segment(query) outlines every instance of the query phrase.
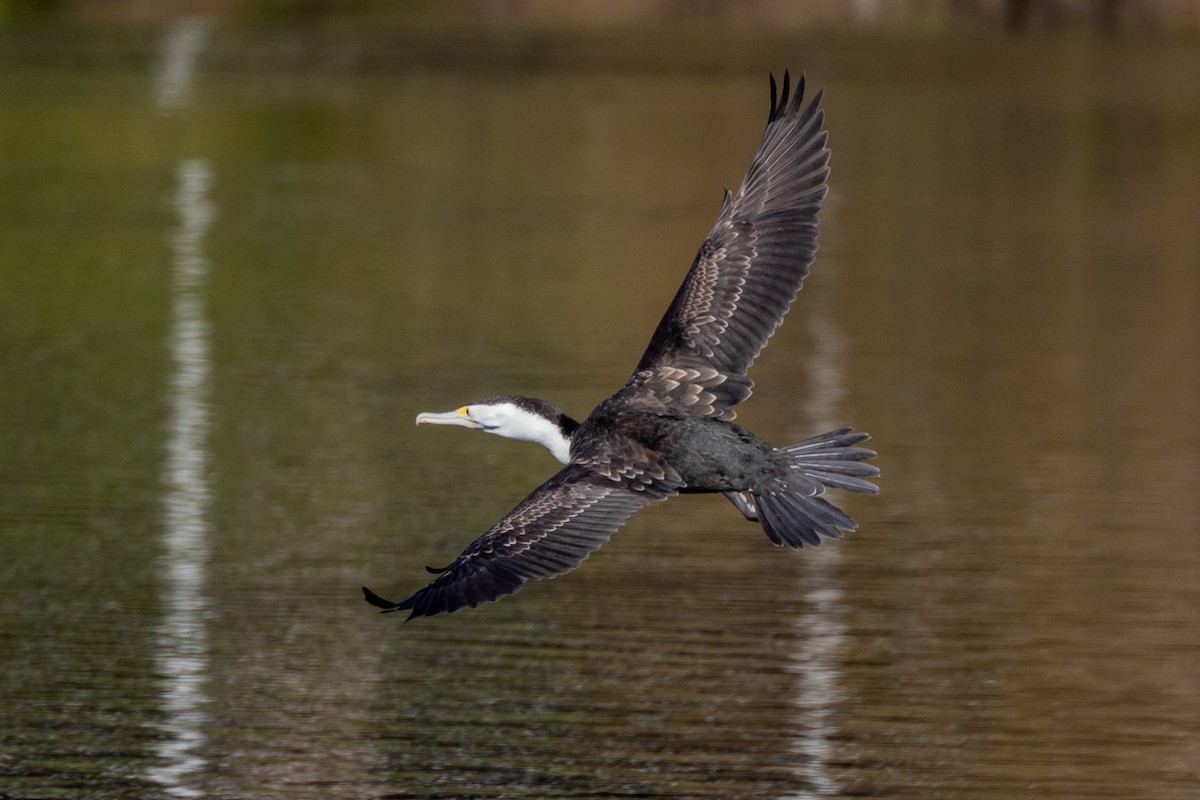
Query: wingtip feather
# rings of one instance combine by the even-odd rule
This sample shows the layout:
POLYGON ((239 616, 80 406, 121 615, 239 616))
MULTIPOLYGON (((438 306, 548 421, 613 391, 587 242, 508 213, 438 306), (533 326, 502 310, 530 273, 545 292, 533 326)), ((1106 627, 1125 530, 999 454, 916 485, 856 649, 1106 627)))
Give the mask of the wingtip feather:
POLYGON ((769 75, 771 102, 768 122, 799 117, 805 121, 813 115, 821 111, 820 106, 825 89, 818 89, 810 102, 804 108, 804 99, 807 82, 806 73, 801 72, 797 79, 793 90, 789 71, 785 69, 781 85, 777 84, 774 74, 769 75), (801 115, 802 106, 804 110, 801 115))
POLYGON ((803 71, 797 79, 794 94, 788 110, 788 117, 795 117, 799 111, 804 97, 806 86, 806 75, 803 71))
POLYGON ((388 600, 379 596, 367 587, 361 587, 365 600, 372 605, 381 609, 381 613, 395 612, 401 608, 400 604, 388 600))

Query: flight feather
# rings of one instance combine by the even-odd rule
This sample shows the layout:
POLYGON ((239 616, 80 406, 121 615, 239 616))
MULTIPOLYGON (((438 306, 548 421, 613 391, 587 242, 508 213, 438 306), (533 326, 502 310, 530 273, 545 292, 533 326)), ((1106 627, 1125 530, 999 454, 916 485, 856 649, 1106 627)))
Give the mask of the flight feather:
POLYGON ((789 76, 785 73, 781 92, 771 80, 772 106, 763 138, 737 193, 727 193, 718 218, 702 245, 689 272, 660 323, 630 382, 644 384, 651 395, 664 383, 663 368, 701 371, 708 383, 728 384, 715 404, 698 406, 701 414, 732 420, 731 406, 748 398, 752 384, 743 376, 784 317, 808 273, 817 248, 819 208, 827 190, 829 156, 820 91, 807 106, 803 106, 804 80, 801 76, 794 94, 789 94, 789 76))

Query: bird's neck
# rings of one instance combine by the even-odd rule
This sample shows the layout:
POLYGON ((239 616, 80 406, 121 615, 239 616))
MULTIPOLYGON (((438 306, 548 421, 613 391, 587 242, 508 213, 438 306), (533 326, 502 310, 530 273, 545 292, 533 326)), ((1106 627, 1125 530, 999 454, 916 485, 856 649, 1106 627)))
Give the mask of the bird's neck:
POLYGON ((561 432, 557 437, 538 442, 548 448, 557 460, 564 464, 568 463, 570 459, 570 438, 561 435, 561 432))
POLYGON ((532 414, 521 414, 506 426, 502 434, 508 438, 540 444, 549 450, 558 461, 565 464, 570 461, 570 447, 573 434, 579 426, 577 422, 559 411, 560 417, 553 420, 543 416, 532 414))

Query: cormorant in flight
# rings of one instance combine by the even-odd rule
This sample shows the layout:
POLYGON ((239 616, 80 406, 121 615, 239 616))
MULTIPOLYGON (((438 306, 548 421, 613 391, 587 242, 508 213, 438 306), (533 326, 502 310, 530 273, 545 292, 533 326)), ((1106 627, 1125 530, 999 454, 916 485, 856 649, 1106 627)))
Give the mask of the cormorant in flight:
POLYGON ((386 611, 410 610, 410 618, 475 607, 517 591, 527 580, 552 578, 575 568, 645 504, 681 493, 724 493, 747 519, 759 522, 772 543, 797 548, 856 529, 854 521, 823 497, 827 487, 875 494, 873 452, 857 445, 869 436, 843 428, 777 449, 733 422, 735 405, 749 398, 753 384, 745 373, 782 320, 807 275, 817 248, 819 210, 826 193, 829 155, 820 93, 802 109, 803 75, 792 97, 786 71, 780 92, 771 77, 771 110, 763 138, 737 194, 726 191, 720 214, 628 382, 579 423, 544 401, 521 397, 494 397, 445 413, 422 413, 416 422, 458 425, 546 446, 565 466, 462 552, 434 581, 399 603, 385 600, 364 587, 365 599, 386 611))

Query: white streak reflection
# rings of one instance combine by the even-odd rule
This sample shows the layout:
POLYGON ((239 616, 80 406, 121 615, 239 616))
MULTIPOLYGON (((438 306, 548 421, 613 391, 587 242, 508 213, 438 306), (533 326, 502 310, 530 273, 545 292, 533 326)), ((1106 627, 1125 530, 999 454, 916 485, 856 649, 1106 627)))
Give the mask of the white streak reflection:
MULTIPOLYGON (((164 615, 159 627, 156 662, 162 685, 163 737, 158 749, 161 764, 149 770, 148 775, 176 797, 199 797, 195 779, 204 769, 205 680, 208 668, 205 585, 208 556, 208 521, 209 492, 207 481, 208 396, 211 368, 203 297, 207 276, 207 263, 203 255, 203 241, 214 212, 207 198, 212 179, 210 165, 203 160, 181 162, 177 169, 177 187, 173 202, 179 223, 172 241, 173 258, 171 279, 172 325, 169 344, 173 367, 169 398, 171 411, 164 479, 166 487, 162 566, 164 615)), ((194 68, 210 27, 208 22, 194 18, 178 20, 167 32, 154 89, 156 107, 165 114, 187 107, 194 68)))
MULTIPOLYGON (((831 769, 837 733, 835 710, 843 698, 841 671, 846 634, 843 606, 844 596, 838 572, 842 551, 840 543, 828 543, 803 554, 805 612, 797 620, 797 649, 792 658, 791 667, 799 678, 795 701, 796 714, 792 751, 799 757, 795 773, 811 788, 792 797, 834 796, 842 792, 831 769)), ((812 306, 808 315, 814 346, 813 354, 807 363, 811 378, 812 393, 808 415, 812 434, 839 427, 837 417, 844 391, 841 368, 842 338, 830 320, 823 294, 810 298, 812 306)))
POLYGON ((158 632, 157 667, 162 680, 163 739, 158 748, 162 763, 148 775, 177 797, 200 797, 193 780, 204 768, 205 681, 209 661, 205 615, 207 602, 204 594, 208 551, 208 518, 209 492, 207 480, 208 397, 211 367, 203 298, 208 269, 201 245, 214 213, 207 197, 212 180, 208 162, 195 160, 182 163, 177 170, 178 186, 174 201, 180 223, 173 241, 174 262, 172 275, 173 323, 170 346, 174 369, 170 395, 171 411, 167 460, 164 479, 166 483, 163 598, 165 613, 158 632))
POLYGON ((810 796, 830 796, 840 794, 840 788, 830 769, 837 735, 834 713, 841 698, 841 663, 846 631, 841 612, 843 594, 834 570, 840 556, 834 555, 836 547, 820 547, 822 553, 806 571, 806 578, 811 588, 804 594, 809 610, 797 620, 799 646, 791 664, 800 681, 794 703, 797 711, 792 748, 801 758, 796 771, 811 787, 810 796))
POLYGON ((196 18, 186 18, 178 21, 168 31, 163 48, 163 56, 158 72, 155 87, 156 106, 164 113, 186 107, 190 99, 190 89, 196 61, 207 37, 211 26, 208 21, 196 18))

